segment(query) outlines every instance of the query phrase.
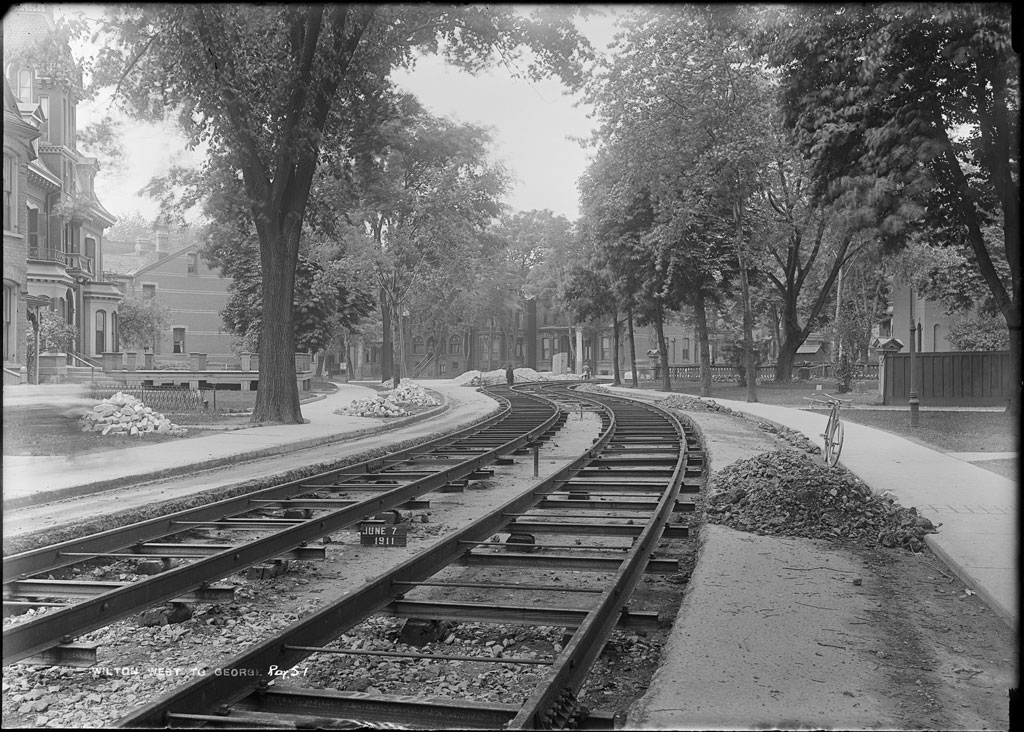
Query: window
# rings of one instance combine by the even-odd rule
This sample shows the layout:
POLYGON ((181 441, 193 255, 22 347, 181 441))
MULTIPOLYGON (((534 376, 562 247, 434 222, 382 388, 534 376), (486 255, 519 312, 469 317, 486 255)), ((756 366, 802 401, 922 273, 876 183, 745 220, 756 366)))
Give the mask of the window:
POLYGON ((446 372, 446 363, 442 362, 439 362, 438 365, 439 374, 443 376, 446 372))
POLYGON ((39 102, 44 118, 41 128, 42 136, 42 140, 45 142, 49 142, 50 138, 50 125, 49 118, 50 114, 49 107, 49 100, 48 96, 39 96, 39 102))
POLYGON ((686 362, 690 361, 690 338, 682 338, 682 351, 681 355, 682 361, 686 362))
POLYGON ((95 262, 96 254, 96 240, 91 237, 86 237, 85 242, 85 255, 91 259, 95 262))
POLYGON ((143 298, 148 299, 152 299, 156 297, 156 284, 143 284, 142 287, 143 298))
POLYGON ((115 351, 119 351, 119 342, 118 319, 118 313, 114 311, 111 315, 111 348, 115 351))
POLYGON ((16 179, 18 168, 13 157, 5 153, 3 159, 3 229, 7 231, 16 231, 17 223, 15 216, 15 209, 17 184, 16 179))
POLYGON ((172 352, 176 354, 183 354, 186 352, 185 347, 185 327, 177 328, 173 328, 173 348, 172 352))
POLYGON ((516 357, 521 358, 523 357, 524 346, 522 338, 517 338, 515 349, 515 353, 516 357))
POLYGON ((462 350, 462 339, 459 335, 454 335, 449 338, 448 345, 448 353, 455 355, 461 354, 462 350))
POLYGON ((424 355, 424 342, 422 336, 415 336, 412 341, 412 353, 415 355, 424 355))
POLYGON ((370 363, 377 363, 379 359, 379 348, 376 346, 370 346, 369 350, 368 359, 370 363))
POLYGON ((600 360, 610 360, 611 356, 611 339, 606 336, 602 336, 600 344, 600 360))
POLYGON ((33 74, 30 69, 20 69, 18 76, 18 95, 21 101, 29 104, 32 100, 32 90, 33 74))
POLYGON ((38 255, 39 243, 39 211, 34 205, 30 204, 27 207, 28 248, 31 255, 38 255))
POLYGON ((187 273, 191 275, 197 274, 198 268, 198 253, 188 253, 187 258, 187 273))
POLYGON ((541 359, 547 360, 551 358, 551 338, 542 338, 541 344, 542 348, 541 359))
POLYGON ((433 337, 429 337, 426 342, 426 349, 428 354, 432 355, 435 350, 436 342, 433 337))
POLYGON ((106 351, 105 339, 106 327, 106 313, 102 310, 98 310, 95 315, 95 354, 99 355, 106 351))

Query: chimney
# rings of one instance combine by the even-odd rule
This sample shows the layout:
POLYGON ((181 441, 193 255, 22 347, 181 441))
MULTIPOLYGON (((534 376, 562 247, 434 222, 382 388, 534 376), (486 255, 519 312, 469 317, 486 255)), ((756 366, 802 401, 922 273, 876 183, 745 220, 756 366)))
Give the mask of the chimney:
POLYGON ((156 245, 155 250, 160 253, 169 253, 170 234, 166 230, 159 228, 155 231, 156 245))
POLYGON ((136 239, 134 251, 136 255, 144 255, 153 251, 153 244, 151 239, 141 237, 136 239))

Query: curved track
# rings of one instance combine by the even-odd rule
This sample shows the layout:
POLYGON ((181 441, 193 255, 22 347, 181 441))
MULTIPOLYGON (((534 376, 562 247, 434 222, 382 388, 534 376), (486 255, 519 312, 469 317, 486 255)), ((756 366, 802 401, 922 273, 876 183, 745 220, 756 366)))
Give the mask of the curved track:
MULTIPOLYGON (((553 476, 540 480, 519 496, 335 602, 122 720, 121 726, 282 726, 333 728, 393 724, 422 728, 563 728, 587 721, 574 702, 591 666, 615 627, 643 628, 657 625, 658 617, 630 611, 626 602, 644 572, 676 573, 676 562, 658 559, 653 552, 660 538, 687 535, 686 526, 668 522, 674 512, 693 510, 693 505, 678 500, 679 492, 698 491, 704 460, 678 420, 666 410, 603 394, 570 392, 564 386, 531 384, 490 390, 509 399, 557 400, 563 417, 570 405, 599 413, 604 429, 592 447, 553 476), (551 659, 473 657, 474 662, 536 664, 547 668, 521 705, 470 703, 428 698, 393 697, 322 689, 292 689, 278 684, 275 670, 290 669, 301 661, 355 654, 385 655, 418 661, 456 659, 434 654, 377 652, 346 647, 339 640, 345 632, 376 613, 430 622, 440 620, 565 627, 568 639, 551 659), (599 592, 589 583, 542 585, 537 580, 553 568, 601 576, 599 592), (430 600, 430 590, 471 588, 495 599, 482 603, 430 600), (547 605, 520 604, 508 599, 509 591, 529 591, 533 597, 551 596, 547 605), (473 568, 501 568, 501 581, 483 578, 473 568), (471 568, 451 579, 437 579, 457 566, 471 568)), ((600 726, 610 726, 610 720, 590 720, 600 726)))
POLYGON ((232 602, 231 588, 212 585, 216 580, 264 562, 322 558, 323 550, 308 543, 386 511, 406 506, 424 494, 448 486, 458 489, 468 480, 488 474, 488 466, 508 459, 509 455, 554 433, 566 415, 548 400, 522 392, 497 389, 492 392, 505 406, 498 414, 476 426, 403 451, 234 498, 5 558, 3 564, 3 600, 5 616, 34 608, 48 608, 43 614, 11 625, 3 630, 3 664, 25 661, 85 666, 95 661, 95 648, 74 645, 73 638, 163 602, 232 602), (137 570, 156 573, 129 583, 83 581, 79 577, 53 578, 72 568, 124 559, 139 559, 137 570))

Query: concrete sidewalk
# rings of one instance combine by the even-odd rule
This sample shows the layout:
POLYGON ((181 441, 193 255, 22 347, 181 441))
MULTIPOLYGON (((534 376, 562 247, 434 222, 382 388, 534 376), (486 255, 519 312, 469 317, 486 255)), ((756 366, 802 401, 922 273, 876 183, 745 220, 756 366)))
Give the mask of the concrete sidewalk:
POLYGON ((421 385, 442 394, 446 401, 440 406, 409 418, 391 419, 348 416, 334 413, 355 400, 374 395, 376 390, 355 384, 340 383, 336 392, 302 405, 302 414, 307 423, 300 425, 276 425, 242 428, 207 436, 106 451, 72 458, 58 457, 3 458, 3 497, 5 509, 51 500, 82 495, 125 485, 174 476, 276 455, 300 449, 394 431, 390 439, 381 438, 383 444, 409 439, 407 429, 421 422, 438 422, 437 431, 454 429, 477 420, 496 409, 496 401, 467 387, 457 386, 448 381, 419 381, 421 385))
MULTIPOLYGON (((1016 630, 1019 617, 1018 586, 1019 539, 1017 530, 1018 488, 1016 482, 947 454, 926 447, 891 433, 846 421, 844 444, 839 462, 865 482, 877 493, 891 493, 903 506, 915 506, 920 514, 941 525, 940 531, 927 537, 927 544, 959 577, 1016 630)), ((721 399, 710 399, 724 407, 800 431, 820 446, 828 412, 803 410, 764 404, 721 399)), ((640 392, 627 387, 610 387, 611 391, 640 399, 655 400, 667 397, 669 393, 645 390, 640 392)))

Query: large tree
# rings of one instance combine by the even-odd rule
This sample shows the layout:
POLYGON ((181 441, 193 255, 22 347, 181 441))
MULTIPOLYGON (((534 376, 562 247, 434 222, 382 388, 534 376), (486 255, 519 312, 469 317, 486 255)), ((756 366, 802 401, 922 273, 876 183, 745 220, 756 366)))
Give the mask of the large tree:
MULTIPOLYGON (((691 307, 696 315, 702 371, 701 392, 707 395, 711 386, 707 317, 709 300, 724 298, 736 272, 741 283, 745 340, 752 341, 749 291, 750 243, 746 209, 751 193, 757 187, 762 158, 767 85, 736 45, 714 26, 708 9, 689 6, 668 11, 660 8, 642 9, 627 21, 614 57, 595 77, 589 89, 601 123, 594 137, 607 153, 603 171, 595 169, 596 177, 618 182, 598 198, 626 201, 642 193, 650 209, 649 231, 642 238, 654 272, 640 280, 636 293, 656 281, 659 293, 671 286, 674 301, 691 307)), ((756 379, 748 379, 751 400, 756 400, 756 379)), ((657 320, 657 307, 649 313, 657 320)))
POLYGON ((478 255, 480 235, 501 210, 498 199, 506 189, 506 176, 502 168, 488 161, 489 133, 477 126, 457 123, 431 115, 412 97, 402 94, 394 100, 393 113, 354 155, 352 171, 359 198, 357 207, 375 246, 374 260, 383 322, 384 379, 393 378, 397 387, 405 353, 395 354, 394 343, 402 350, 401 320, 418 288, 436 287, 444 272, 478 255))
POLYGON ((1009 409, 1019 414, 1021 375, 1021 298, 1019 183, 1020 125, 1020 57, 1011 44, 1011 6, 1007 4, 860 4, 768 7, 755 17, 764 24, 759 46, 768 61, 782 72, 787 121, 811 163, 816 195, 824 199, 855 197, 876 207, 886 244, 899 245, 915 224, 930 229, 936 243, 969 246, 979 273, 1007 326, 1015 388, 1009 409), (1009 265, 1005 277, 998 270, 996 247, 1009 265), (994 241, 984 235, 987 225, 997 226, 1002 234, 994 241), (917 215, 907 204, 917 203, 917 215))
POLYGON ((261 375, 253 421, 303 422, 294 375, 295 332, 292 306, 300 234, 328 123, 349 122, 366 88, 380 88, 393 66, 411 64, 417 51, 438 52, 472 72, 497 60, 514 61, 526 45, 536 52, 524 72, 537 78, 553 70, 569 81, 579 77, 581 56, 588 48, 576 33, 569 13, 553 8, 527 17, 506 6, 384 5, 339 4, 335 5, 160 4, 117 6, 113 23, 115 43, 100 54, 95 80, 116 85, 117 96, 136 114, 153 117, 174 109, 193 143, 206 142, 213 156, 235 171, 243 182, 258 240, 263 278, 263 332, 261 340, 261 375))

